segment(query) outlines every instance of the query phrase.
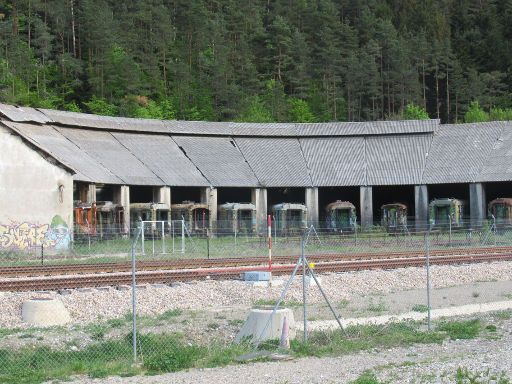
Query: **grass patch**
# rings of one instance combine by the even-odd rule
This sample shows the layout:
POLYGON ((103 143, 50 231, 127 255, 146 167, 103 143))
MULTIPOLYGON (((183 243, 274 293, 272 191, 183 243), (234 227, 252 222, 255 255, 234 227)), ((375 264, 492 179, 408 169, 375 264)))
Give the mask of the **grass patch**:
POLYGON ((342 299, 338 304, 338 308, 342 309, 346 308, 349 304, 349 300, 346 299, 342 299))
POLYGON ((493 315, 496 319, 503 320, 508 320, 512 318, 512 311, 501 311, 493 313, 493 315))
POLYGON ((459 339, 472 339, 478 336, 481 329, 481 325, 479 319, 472 319, 474 320, 444 322, 440 324, 437 328, 438 331, 446 332, 452 340, 459 339))
POLYGON ((380 382, 377 378, 374 373, 368 371, 364 371, 356 380, 349 382, 352 384, 380 384, 380 382))
POLYGON ((510 378, 503 372, 496 374, 492 373, 488 370, 481 372, 474 372, 469 370, 465 367, 459 367, 455 375, 455 382, 458 384, 464 384, 468 383, 475 384, 485 384, 489 383, 504 384, 510 384, 511 382, 510 378))
POLYGON ((386 310, 386 306, 382 298, 379 298, 379 300, 376 304, 373 299, 373 298, 370 297, 368 304, 367 310, 371 312, 378 312, 378 313, 382 312, 386 310))
MULTIPOLYGON (((158 374, 192 368, 215 367, 235 363, 238 356, 254 351, 253 347, 246 343, 238 345, 214 342, 208 345, 191 345, 182 334, 175 333, 153 334, 139 334, 137 339, 138 355, 142 365, 132 366, 132 334, 114 339, 105 338, 104 332, 113 328, 107 324, 87 328, 91 334, 96 335, 95 342, 84 347, 77 347, 77 343, 70 344, 60 350, 55 350, 45 346, 36 347, 29 346, 14 350, 0 350, 0 383, 37 383, 59 379, 65 379, 72 375, 83 374, 93 377, 102 377, 114 375, 129 376, 140 374, 158 374)), ((395 323, 384 326, 377 325, 353 326, 342 330, 311 332, 308 343, 297 340, 291 340, 291 354, 298 357, 305 356, 334 356, 348 354, 371 349, 386 349, 418 343, 440 343, 448 337, 457 338, 476 337, 481 327, 479 320, 442 322, 436 331, 428 332, 421 329, 420 323, 412 322, 395 323)), ((376 383, 376 378, 370 373, 364 373, 354 383, 376 383)), ((260 349, 274 350, 278 349, 278 340, 273 340, 260 344, 260 349)), ((212 322, 211 329, 217 325, 212 322)))
POLYGON ((291 345, 292 351, 299 356, 314 356, 318 357, 347 354, 374 348, 390 348, 398 346, 405 346, 417 343, 440 343, 446 336, 439 332, 425 332, 418 329, 418 325, 414 323, 395 323, 384 326, 368 325, 347 327, 344 332, 340 330, 317 332, 311 333, 307 344, 297 340, 292 340, 291 345))
POLYGON ((419 312, 423 313, 428 312, 428 306, 423 304, 417 304, 412 307, 412 311, 419 312))
POLYGON ((472 297, 474 298, 478 298, 480 295, 480 293, 475 291, 475 292, 472 293, 472 297))
POLYGON ((184 312, 180 309, 173 309, 165 312, 158 316, 158 320, 169 320, 175 317, 181 316, 180 315, 184 312))

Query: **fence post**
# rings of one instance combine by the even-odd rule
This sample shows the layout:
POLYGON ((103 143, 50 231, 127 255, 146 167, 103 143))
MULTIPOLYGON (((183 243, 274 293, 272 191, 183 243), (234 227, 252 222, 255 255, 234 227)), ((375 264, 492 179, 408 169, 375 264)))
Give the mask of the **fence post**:
POLYGON ((182 254, 185 253, 185 226, 184 217, 181 222, 181 252, 182 254))
POLYGON ((307 306, 306 283, 306 263, 305 254, 304 239, 302 236, 301 247, 302 270, 303 299, 303 320, 304 332, 304 343, 307 343, 307 306))
POLYGON ((427 295, 427 310, 428 308, 427 317, 427 325, 429 332, 431 329, 431 299, 430 272, 430 265, 429 261, 430 253, 430 229, 432 228, 428 228, 428 231, 425 236, 425 241, 426 261, 427 295))
POLYGON ((133 360, 134 365, 137 361, 137 329, 136 318, 137 314, 136 301, 136 270, 135 249, 136 243, 141 230, 139 226, 139 230, 136 235, 132 241, 131 248, 132 277, 132 288, 131 286, 132 292, 132 338, 133 360))

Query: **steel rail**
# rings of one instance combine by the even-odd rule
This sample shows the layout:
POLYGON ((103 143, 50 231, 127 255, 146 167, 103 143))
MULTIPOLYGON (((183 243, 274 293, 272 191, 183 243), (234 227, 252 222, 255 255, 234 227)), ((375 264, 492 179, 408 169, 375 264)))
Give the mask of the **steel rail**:
MULTIPOLYGON (((104 273, 127 272, 131 270, 131 264, 127 262, 117 262, 115 263, 81 263, 22 266, 16 266, 0 267, 0 277, 49 276, 94 273, 104 273)), ((213 259, 188 259, 140 261, 136 263, 137 270, 145 271, 158 270, 169 270, 201 268, 256 266, 267 264, 267 257, 260 257, 236 257, 213 259)), ((418 257, 423 256, 423 251, 413 251, 387 252, 378 254, 370 252, 362 253, 324 253, 311 255, 307 258, 313 262, 345 261, 356 260, 369 260, 418 257)), ((453 256, 463 255, 512 253, 512 247, 490 247, 488 248, 455 248, 443 250, 435 250, 431 252, 432 256, 448 255, 453 256)), ((274 264, 284 264, 294 262, 300 255, 292 255, 290 256, 274 256, 273 260, 274 264)))
MULTIPOLYGON (((130 284, 131 274, 127 272, 118 273, 48 277, 6 279, 0 280, 0 291, 23 291, 69 289, 85 287, 117 286, 130 284)), ((256 266, 248 266, 244 267, 202 268, 175 270, 151 271, 137 271, 137 284, 150 284, 161 283, 168 284, 173 282, 209 279, 238 279, 243 272, 263 269, 256 266)), ((423 267, 425 262, 425 256, 419 257, 365 260, 336 261, 322 262, 316 264, 315 270, 322 273, 329 272, 343 272, 376 269, 394 269, 408 267, 423 267)), ((445 255, 430 257, 430 263, 434 265, 461 264, 468 263, 512 260, 512 252, 497 254, 445 255)), ((280 275, 292 273, 293 264, 273 265, 273 274, 280 275)))

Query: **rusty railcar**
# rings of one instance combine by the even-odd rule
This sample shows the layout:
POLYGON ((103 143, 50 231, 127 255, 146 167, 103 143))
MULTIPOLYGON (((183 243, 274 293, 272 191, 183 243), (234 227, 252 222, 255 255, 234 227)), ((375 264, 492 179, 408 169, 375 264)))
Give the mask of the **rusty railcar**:
POLYGON ((122 206, 108 201, 99 201, 91 203, 84 203, 79 201, 75 201, 74 206, 74 224, 75 230, 74 237, 78 240, 82 237, 110 238, 124 233, 124 210, 122 206))
POLYGON ((497 198, 488 203, 488 215, 491 220, 493 217, 497 226, 508 226, 512 225, 512 198, 497 198))
POLYGON ((407 205, 400 203, 389 203, 381 206, 381 226, 388 232, 395 232, 405 230, 407 229, 407 219, 408 209, 407 205))
POLYGON ((285 234, 292 234, 301 232, 307 228, 307 208, 305 205, 297 203, 280 203, 272 206, 272 212, 274 219, 275 230, 280 233, 285 234))
POLYGON ((327 205, 325 209, 326 213, 326 224, 328 229, 335 231, 354 231, 355 229, 357 219, 356 212, 356 207, 351 202, 347 201, 342 201, 338 200, 327 205))
POLYGON ((219 216, 218 227, 219 230, 226 233, 256 233, 256 206, 251 203, 226 203, 219 206, 218 211, 219 216))
POLYGON ((209 223, 210 211, 208 205, 203 203, 197 203, 190 201, 183 201, 182 203, 172 204, 171 207, 171 216, 172 220, 184 220, 186 228, 192 233, 205 232, 209 227, 209 223))
POLYGON ((464 224, 465 212, 467 204, 465 201, 453 198, 443 198, 432 200, 429 205, 429 218, 430 222, 433 227, 447 227, 451 225, 452 228, 462 227, 464 224))

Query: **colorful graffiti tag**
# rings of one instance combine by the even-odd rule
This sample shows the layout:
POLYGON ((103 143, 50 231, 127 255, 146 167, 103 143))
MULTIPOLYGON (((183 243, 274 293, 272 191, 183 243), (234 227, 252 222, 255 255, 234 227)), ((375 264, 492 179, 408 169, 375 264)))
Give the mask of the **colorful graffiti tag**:
POLYGON ((8 225, 4 225, 0 224, 0 249, 19 250, 25 250, 37 247, 52 248, 60 250, 68 248, 70 241, 70 235, 68 227, 65 221, 58 215, 53 217, 51 224, 35 224, 26 222, 20 223, 12 223, 8 225))

